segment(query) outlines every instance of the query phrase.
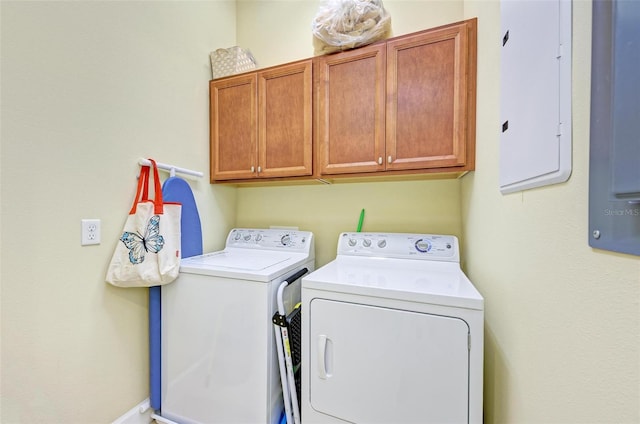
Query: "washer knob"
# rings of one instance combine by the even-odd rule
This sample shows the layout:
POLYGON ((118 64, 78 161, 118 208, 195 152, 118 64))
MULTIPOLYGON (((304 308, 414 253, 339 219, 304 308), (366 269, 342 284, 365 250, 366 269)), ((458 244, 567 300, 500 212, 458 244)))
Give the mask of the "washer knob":
POLYGON ((251 235, 249 234, 248 234, 244 236, 244 240, 247 241, 249 241, 251 239, 251 235))
POLYGON ((240 234, 239 232, 235 234, 234 239, 236 240, 240 240, 241 238, 241 232, 240 234))
POLYGON ((421 239, 417 241, 416 240, 415 246, 417 250, 424 253, 428 252, 431 248, 431 243, 427 240, 421 239))
POLYGON ((257 234, 255 238, 256 241, 258 241, 262 240, 263 237, 262 234, 257 234))
POLYGON ((282 245, 287 245, 291 242, 291 238, 289 234, 287 234, 281 237, 281 241, 282 245))
POLYGON ((353 247, 356 245, 357 241, 354 239, 349 239, 348 241, 348 245, 352 247, 353 247))
POLYGON ((379 248, 383 248, 386 247, 387 242, 385 241, 387 240, 383 239, 378 241, 377 245, 379 248))
POLYGON ((363 242, 363 246, 366 247, 370 247, 371 245, 371 240, 369 239, 364 239, 363 242))

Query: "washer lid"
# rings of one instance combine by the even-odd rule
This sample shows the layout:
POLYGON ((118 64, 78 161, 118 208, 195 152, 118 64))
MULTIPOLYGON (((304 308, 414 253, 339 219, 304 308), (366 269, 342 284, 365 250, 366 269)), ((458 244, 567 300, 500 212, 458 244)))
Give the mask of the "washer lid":
POLYGON ((457 264, 452 262, 437 262, 387 258, 338 256, 335 260, 329 263, 304 277, 302 281, 302 287, 361 295, 472 309, 484 310, 484 299, 457 264))
POLYGON ((301 265, 308 260, 314 260, 307 255, 285 251, 275 251, 240 249, 228 248, 224 250, 183 259, 181 263, 180 273, 188 273, 268 282, 301 265))

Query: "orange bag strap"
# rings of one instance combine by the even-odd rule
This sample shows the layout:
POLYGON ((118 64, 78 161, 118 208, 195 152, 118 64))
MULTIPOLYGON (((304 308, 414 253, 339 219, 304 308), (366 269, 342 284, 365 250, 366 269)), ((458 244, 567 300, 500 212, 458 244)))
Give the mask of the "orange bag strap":
POLYGON ((150 166, 145 166, 142 168, 146 168, 141 170, 141 178, 143 177, 142 173, 144 172, 144 179, 142 183, 143 185, 143 190, 142 197, 138 200, 141 202, 148 201, 149 199, 149 180, 150 166))
POLYGON ((138 182, 137 188, 136 195, 134 199, 132 207, 129 213, 131 215, 136 213, 137 206, 138 202, 140 202, 148 200, 148 184, 150 168, 149 166, 142 166, 138 182))
POLYGON ((156 161, 150 158, 148 160, 152 163, 154 183, 154 214, 163 214, 163 200, 161 186, 156 161))

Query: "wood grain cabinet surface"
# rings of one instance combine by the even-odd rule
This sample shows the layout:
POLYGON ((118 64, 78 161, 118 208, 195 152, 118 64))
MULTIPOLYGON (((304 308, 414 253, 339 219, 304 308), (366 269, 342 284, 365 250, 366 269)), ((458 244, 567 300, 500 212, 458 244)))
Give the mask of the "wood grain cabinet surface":
POLYGON ((383 160, 385 153, 385 101, 386 49, 385 44, 377 44, 350 51, 321 57, 317 61, 317 99, 316 118, 319 172, 323 175, 383 171, 385 167, 383 160))
POLYGON ((210 81, 211 145, 211 182, 285 181, 378 176, 407 176, 456 177, 475 168, 476 35, 476 18, 393 38, 360 48, 210 81))
POLYGON ((306 176, 312 175, 312 60, 305 60, 236 76, 210 81, 211 145, 210 156, 211 170, 211 181, 245 180, 249 179, 306 176))
POLYGON ((318 103, 316 116, 319 171, 321 176, 347 176, 384 173, 395 174, 434 172, 462 173, 475 168, 475 111, 476 19, 458 23, 390 39, 385 42, 334 55, 319 57, 317 69, 318 103))

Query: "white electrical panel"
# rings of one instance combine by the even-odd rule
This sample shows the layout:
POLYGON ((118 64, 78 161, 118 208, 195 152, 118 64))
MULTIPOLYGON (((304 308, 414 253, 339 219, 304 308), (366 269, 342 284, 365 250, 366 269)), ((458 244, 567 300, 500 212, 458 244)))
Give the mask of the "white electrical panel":
POLYGON ((502 0, 501 5, 502 50, 501 55, 500 190, 503 194, 566 181, 571 173, 571 0, 502 0))

